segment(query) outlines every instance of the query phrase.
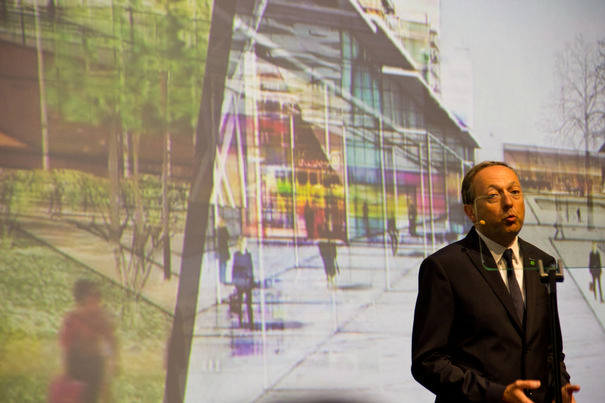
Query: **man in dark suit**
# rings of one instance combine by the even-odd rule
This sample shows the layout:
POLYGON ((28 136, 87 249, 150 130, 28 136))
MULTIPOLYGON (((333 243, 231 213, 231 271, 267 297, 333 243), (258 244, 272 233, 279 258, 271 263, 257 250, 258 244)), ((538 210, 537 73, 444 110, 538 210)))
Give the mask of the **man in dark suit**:
MULTIPOLYGON (((554 386, 550 337, 548 294, 536 270, 523 270, 524 267, 536 267, 541 259, 545 268, 555 263, 555 258, 517 237, 524 222, 525 207, 519 179, 512 169, 502 162, 484 162, 475 166, 465 175, 461 190, 465 213, 475 225, 465 238, 438 251, 424 260, 420 267, 418 296, 416 305, 412 341, 412 373, 416 380, 437 395, 436 402, 543 402, 550 403, 554 397, 554 386)), ((579 390, 579 386, 569 384, 569 376, 562 361, 562 394, 564 402, 576 402, 572 394, 579 390)), ((562 345, 559 325, 557 319, 558 345, 562 345)))

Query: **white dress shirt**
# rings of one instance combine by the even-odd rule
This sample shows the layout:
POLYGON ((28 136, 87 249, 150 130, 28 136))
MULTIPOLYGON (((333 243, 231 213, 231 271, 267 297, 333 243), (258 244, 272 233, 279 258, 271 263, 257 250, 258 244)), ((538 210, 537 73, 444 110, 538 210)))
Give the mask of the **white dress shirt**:
MULTIPOLYGON (((503 257, 503 253, 507 248, 491 240, 481 233, 482 232, 476 231, 485 243, 497 264, 500 273, 504 283, 508 289, 507 265, 506 261, 503 257)), ((526 295, 523 279, 523 265, 519 250, 518 237, 515 237, 514 241, 510 248, 513 252, 513 265, 516 277, 521 289, 524 301, 525 301, 526 295)))

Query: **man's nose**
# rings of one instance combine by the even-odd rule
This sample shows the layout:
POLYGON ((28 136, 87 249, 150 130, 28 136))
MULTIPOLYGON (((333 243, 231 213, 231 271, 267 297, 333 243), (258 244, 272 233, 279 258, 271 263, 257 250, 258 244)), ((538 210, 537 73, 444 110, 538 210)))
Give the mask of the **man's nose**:
POLYGON ((511 194, 504 192, 503 192, 501 196, 501 203, 506 206, 511 206, 513 203, 513 199, 511 194))

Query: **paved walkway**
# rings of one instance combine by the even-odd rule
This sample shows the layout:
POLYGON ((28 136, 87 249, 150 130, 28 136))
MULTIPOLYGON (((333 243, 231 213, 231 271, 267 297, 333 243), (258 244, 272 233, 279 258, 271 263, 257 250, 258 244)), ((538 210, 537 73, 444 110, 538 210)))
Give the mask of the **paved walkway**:
MULTIPOLYGON (((417 238, 414 243, 403 244, 395 257, 379 243, 356 243, 338 248, 340 272, 336 288, 328 289, 317 247, 310 244, 294 249, 291 244, 249 242, 258 279, 262 270, 267 286, 254 292, 256 331, 238 329, 236 317, 229 312, 229 305, 224 302, 233 288, 218 283, 216 261, 212 252, 205 255, 202 268, 194 344, 191 357, 186 401, 191 402, 255 402, 262 403, 314 394, 326 395, 332 393, 364 397, 369 401, 384 403, 407 401, 432 402, 435 398, 411 378, 410 367, 411 328, 417 288, 417 270, 423 256, 423 244, 417 238)), ((574 381, 582 386, 578 402, 601 402, 604 372, 601 361, 605 353, 605 305, 595 300, 588 287, 587 255, 593 239, 605 246, 605 209, 597 209, 595 219, 598 229, 590 230, 581 222, 566 223, 564 239, 553 239, 556 214, 547 197, 528 197, 527 217, 522 237, 561 258, 567 267, 564 282, 559 284, 559 306, 568 366, 574 381)), ((44 216, 25 216, 18 219, 21 228, 69 257, 118 282, 111 246, 78 224, 78 219, 68 216, 55 220, 44 216)), ((169 312, 173 312, 178 284, 178 275, 165 282, 160 264, 153 269, 143 295, 148 301, 169 312)), ((173 269, 179 271, 182 239, 175 237, 172 243, 173 269)))
MULTIPOLYGON (((27 215, 19 217, 18 222, 19 228, 66 256, 82 264, 103 277, 120 285, 120 275, 116 269, 116 262, 112 244, 99 236, 83 228, 89 219, 66 214, 59 218, 51 218, 46 214, 39 215, 27 215)), ((157 263, 152 269, 142 294, 143 298, 150 303, 173 315, 178 287, 178 276, 174 276, 168 281, 164 280, 164 274, 161 266, 157 263)), ((180 267, 179 254, 173 254, 173 261, 174 267, 180 267)))

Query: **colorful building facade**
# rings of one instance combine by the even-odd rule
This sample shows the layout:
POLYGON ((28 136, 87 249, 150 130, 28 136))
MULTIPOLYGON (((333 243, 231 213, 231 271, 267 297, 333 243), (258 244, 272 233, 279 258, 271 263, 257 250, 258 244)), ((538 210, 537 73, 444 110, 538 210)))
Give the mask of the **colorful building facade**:
POLYGON ((409 55, 400 39, 384 22, 383 16, 367 12, 354 0, 323 3, 308 1, 272 0, 256 6, 249 2, 238 2, 231 44, 216 165, 214 201, 219 208, 241 209, 242 232, 252 236, 297 238, 369 239, 384 234, 389 220, 404 230, 409 224, 409 212, 414 208, 422 232, 433 235, 455 231, 449 207, 459 203, 459 185, 466 168, 472 164, 477 144, 466 127, 445 108, 427 81, 421 67, 409 55))

